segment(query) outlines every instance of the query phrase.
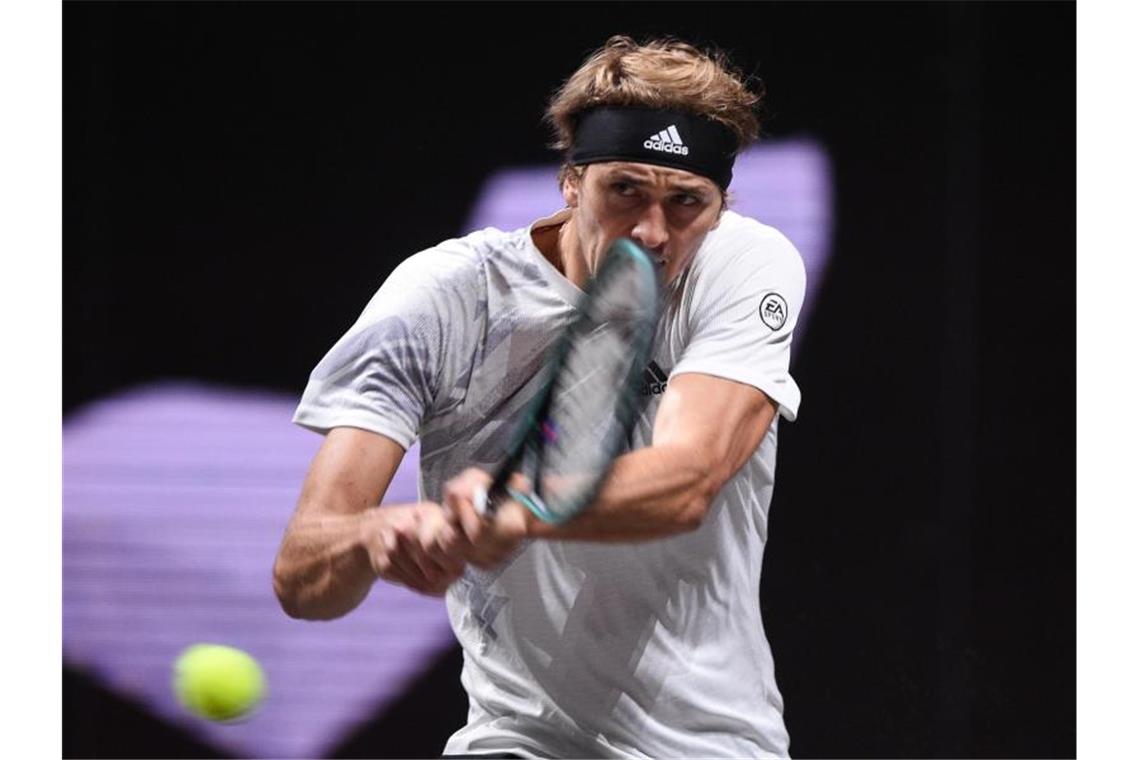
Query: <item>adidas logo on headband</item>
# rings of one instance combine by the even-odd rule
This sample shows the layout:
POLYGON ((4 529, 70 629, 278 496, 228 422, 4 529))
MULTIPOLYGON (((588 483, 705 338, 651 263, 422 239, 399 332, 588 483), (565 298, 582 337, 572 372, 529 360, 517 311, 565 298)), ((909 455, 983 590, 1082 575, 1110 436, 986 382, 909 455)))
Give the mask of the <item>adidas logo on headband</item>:
POLYGON ((701 115, 677 110, 619 106, 602 106, 584 111, 578 118, 572 144, 566 157, 571 165, 581 166, 601 162, 624 161, 653 164, 686 171, 708 178, 725 191, 731 181, 733 164, 740 142, 734 131, 726 125, 701 115))
POLYGON ((645 148, 657 151, 682 155, 688 155, 689 149, 685 146, 675 125, 671 125, 667 128, 645 140, 643 144, 645 148))

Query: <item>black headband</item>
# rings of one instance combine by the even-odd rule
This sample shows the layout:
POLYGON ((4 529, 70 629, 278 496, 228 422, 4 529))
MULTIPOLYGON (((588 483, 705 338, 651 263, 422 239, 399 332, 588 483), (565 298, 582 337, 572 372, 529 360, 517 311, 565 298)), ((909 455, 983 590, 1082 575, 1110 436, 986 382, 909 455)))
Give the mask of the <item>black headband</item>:
POLYGON ((627 107, 603 107, 588 111, 579 117, 569 157, 571 165, 582 165, 610 161, 627 161, 652 164, 688 171, 711 179, 724 191, 731 181, 737 141, 732 131, 722 124, 696 115, 678 111, 627 107))

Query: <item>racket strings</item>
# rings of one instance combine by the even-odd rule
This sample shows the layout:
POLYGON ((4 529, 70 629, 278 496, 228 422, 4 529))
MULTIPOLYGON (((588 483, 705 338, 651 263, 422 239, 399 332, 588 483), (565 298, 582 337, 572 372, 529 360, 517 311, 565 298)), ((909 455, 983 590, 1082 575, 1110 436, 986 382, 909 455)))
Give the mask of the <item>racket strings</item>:
POLYGON ((619 449, 627 445, 626 429, 638 397, 631 390, 637 384, 645 357, 644 345, 656 319, 656 283, 630 260, 621 268, 615 265, 597 280, 587 307, 569 333, 560 370, 543 427, 544 449, 540 489, 548 509, 553 513, 575 511, 588 499, 619 449))

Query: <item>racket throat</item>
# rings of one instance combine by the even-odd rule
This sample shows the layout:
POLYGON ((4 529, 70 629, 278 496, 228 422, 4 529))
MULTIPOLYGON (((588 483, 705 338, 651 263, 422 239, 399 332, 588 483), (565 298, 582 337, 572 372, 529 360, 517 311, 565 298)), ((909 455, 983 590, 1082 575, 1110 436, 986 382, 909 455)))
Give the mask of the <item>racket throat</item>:
POLYGON ((538 494, 531 492, 523 492, 510 488, 505 489, 511 498, 521 503, 525 506, 540 519, 549 523, 558 523, 565 520, 566 516, 560 515, 550 510, 538 494))
POLYGON ((493 487, 490 491, 480 488, 476 490, 473 496, 473 504, 477 513, 488 519, 493 519, 495 512, 504 499, 509 498, 519 502, 542 520, 551 523, 563 522, 567 518, 552 511, 537 493, 525 492, 504 486, 500 488, 493 487))

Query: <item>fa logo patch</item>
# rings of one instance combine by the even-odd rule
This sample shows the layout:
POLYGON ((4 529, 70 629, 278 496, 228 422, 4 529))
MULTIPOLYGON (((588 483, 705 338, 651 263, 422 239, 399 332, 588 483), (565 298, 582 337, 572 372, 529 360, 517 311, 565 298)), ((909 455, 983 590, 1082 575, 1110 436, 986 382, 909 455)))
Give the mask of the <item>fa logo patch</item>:
POLYGON ((778 330, 783 327, 787 319, 787 306, 785 300, 779 295, 775 293, 770 293, 763 298, 759 309, 759 316, 765 324, 774 330, 778 330))

